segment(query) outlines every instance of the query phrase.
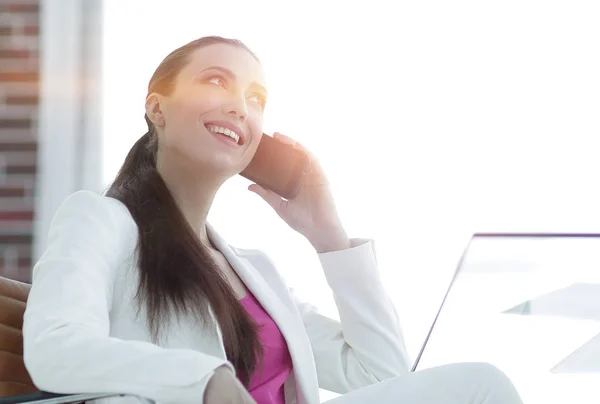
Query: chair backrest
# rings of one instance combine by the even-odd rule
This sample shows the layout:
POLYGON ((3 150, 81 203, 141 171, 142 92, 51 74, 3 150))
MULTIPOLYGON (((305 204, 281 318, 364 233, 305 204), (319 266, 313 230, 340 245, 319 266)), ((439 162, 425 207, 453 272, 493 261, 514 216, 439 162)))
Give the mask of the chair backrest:
POLYGON ((30 288, 30 285, 0 277, 0 397, 4 397, 37 392, 38 390, 34 385, 25 367, 23 359, 23 344, 22 333, 23 317, 30 288))

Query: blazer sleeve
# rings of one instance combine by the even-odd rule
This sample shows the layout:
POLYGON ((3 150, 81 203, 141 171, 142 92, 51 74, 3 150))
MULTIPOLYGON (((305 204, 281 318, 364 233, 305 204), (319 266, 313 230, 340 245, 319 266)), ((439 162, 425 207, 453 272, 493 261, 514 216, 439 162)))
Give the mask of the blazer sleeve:
POLYGON ((51 223, 47 248, 33 269, 33 280, 24 318, 23 332, 25 365, 35 385, 42 390, 57 393, 119 393, 143 397, 162 403, 202 403, 205 386, 216 368, 224 365, 233 370, 230 364, 222 359, 189 349, 166 349, 150 343, 114 338, 109 336, 110 323, 109 318, 116 269, 127 252, 122 251, 129 237, 136 236, 137 229, 126 207, 116 200, 86 191, 79 191, 68 197, 58 210, 51 223))
POLYGON ((320 387, 341 394, 390 378, 409 373, 409 360, 397 314, 392 303, 386 293, 378 272, 373 242, 369 240, 353 239, 350 249, 319 254, 319 258, 329 285, 332 290, 339 313, 340 322, 319 314, 315 308, 292 293, 301 315, 311 343, 316 364, 320 387))

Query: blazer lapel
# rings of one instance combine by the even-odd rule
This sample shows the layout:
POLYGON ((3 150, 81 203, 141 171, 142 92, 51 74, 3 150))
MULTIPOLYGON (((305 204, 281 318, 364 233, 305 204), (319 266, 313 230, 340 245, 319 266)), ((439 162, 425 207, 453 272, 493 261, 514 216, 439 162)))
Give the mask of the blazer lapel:
POLYGON ((293 342, 294 332, 296 326, 291 316, 291 312, 288 308, 281 300, 259 271, 247 260, 237 255, 232 249, 212 228, 207 226, 208 234, 212 243, 226 258, 247 287, 277 324, 288 343, 293 342))
MULTIPOLYGON (((207 232, 212 244, 226 257, 230 264, 251 292, 257 299, 279 328, 287 343, 293 363, 296 375, 300 376, 297 381, 303 386, 303 394, 315 390, 313 386, 318 386, 312 353, 306 332, 298 322, 294 321, 294 314, 287 305, 283 303, 279 296, 267 282, 259 270, 247 259, 239 256, 233 250, 217 233, 211 226, 207 224, 207 232)), ((318 402, 318 388, 316 389, 317 397, 305 397, 307 403, 318 402)), ((275 268, 259 268, 265 270, 275 270, 275 268)))

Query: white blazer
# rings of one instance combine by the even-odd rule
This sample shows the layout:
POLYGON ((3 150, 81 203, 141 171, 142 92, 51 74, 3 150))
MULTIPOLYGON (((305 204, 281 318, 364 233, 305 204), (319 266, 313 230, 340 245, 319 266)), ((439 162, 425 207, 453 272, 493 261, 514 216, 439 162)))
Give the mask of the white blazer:
MULTIPOLYGON (((24 318, 23 332, 25 364, 36 386, 43 390, 60 393, 111 392, 146 398, 161 403, 202 404, 203 392, 214 369, 225 364, 233 369, 227 360, 218 325, 214 320, 205 328, 192 320, 174 321, 165 331, 165 340, 158 345, 152 343, 143 307, 138 315, 134 298, 139 283, 134 258, 138 229, 127 208, 119 201, 87 191, 78 191, 67 198, 54 217, 50 229, 47 249, 34 268, 32 286, 24 318)), ((319 258, 338 307, 341 323, 322 316, 311 306, 295 298, 267 256, 259 251, 237 249, 230 246, 209 226, 209 237, 279 327, 287 342, 293 363, 293 372, 285 383, 286 403, 319 404, 319 387, 339 393, 343 393, 389 378, 408 373, 409 364, 397 316, 379 277, 372 242, 354 240, 351 249, 320 254, 319 258)), ((112 399, 121 404, 130 397, 112 399)))

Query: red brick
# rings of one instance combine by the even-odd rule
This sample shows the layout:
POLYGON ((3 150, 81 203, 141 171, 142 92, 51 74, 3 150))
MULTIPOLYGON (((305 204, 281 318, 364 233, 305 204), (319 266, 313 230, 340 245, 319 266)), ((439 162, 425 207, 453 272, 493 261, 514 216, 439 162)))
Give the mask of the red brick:
POLYGON ((3 119, 0 119, 0 129, 25 129, 30 128, 32 123, 31 119, 22 119, 7 118, 3 119))
POLYGON ((14 143, 12 142, 0 142, 0 152, 17 151, 37 151, 37 143, 33 142, 14 143))
POLYGON ((14 95, 13 95, 6 96, 5 101, 6 105, 38 105, 39 101, 39 96, 26 96, 14 95))
POLYGON ((18 262, 18 266, 22 268, 23 267, 31 267, 32 263, 32 258, 29 256, 19 256, 18 262))
POLYGON ((34 215, 33 211, 13 212, 4 212, 0 211, 0 220, 7 221, 12 221, 12 220, 16 221, 33 220, 34 216, 34 215))
POLYGON ((24 197, 28 191, 23 187, 6 187, 0 186, 0 198, 5 197, 24 197))
POLYGON ((31 245, 33 238, 31 234, 0 234, 0 244, 6 244, 4 245, 11 244, 20 245, 24 244, 27 245, 31 245))
POLYGON ((29 25, 24 27, 23 34, 27 36, 38 36, 39 34, 39 26, 35 25, 29 25))
POLYGON ((15 0, 15 2, 11 4, 5 5, 3 11, 13 13, 38 13, 39 11, 39 4, 22 4, 17 0, 15 0))
POLYGON ((0 58, 26 58, 30 57, 32 52, 30 50, 22 49, 0 49, 0 58))
POLYGON ((5 168, 5 172, 7 175, 16 174, 35 174, 37 171, 37 167, 34 165, 19 165, 15 164, 13 165, 7 165, 5 168))
POLYGON ((9 82, 30 82, 39 80, 39 72, 6 72, 0 71, 0 82, 4 81, 9 82))

